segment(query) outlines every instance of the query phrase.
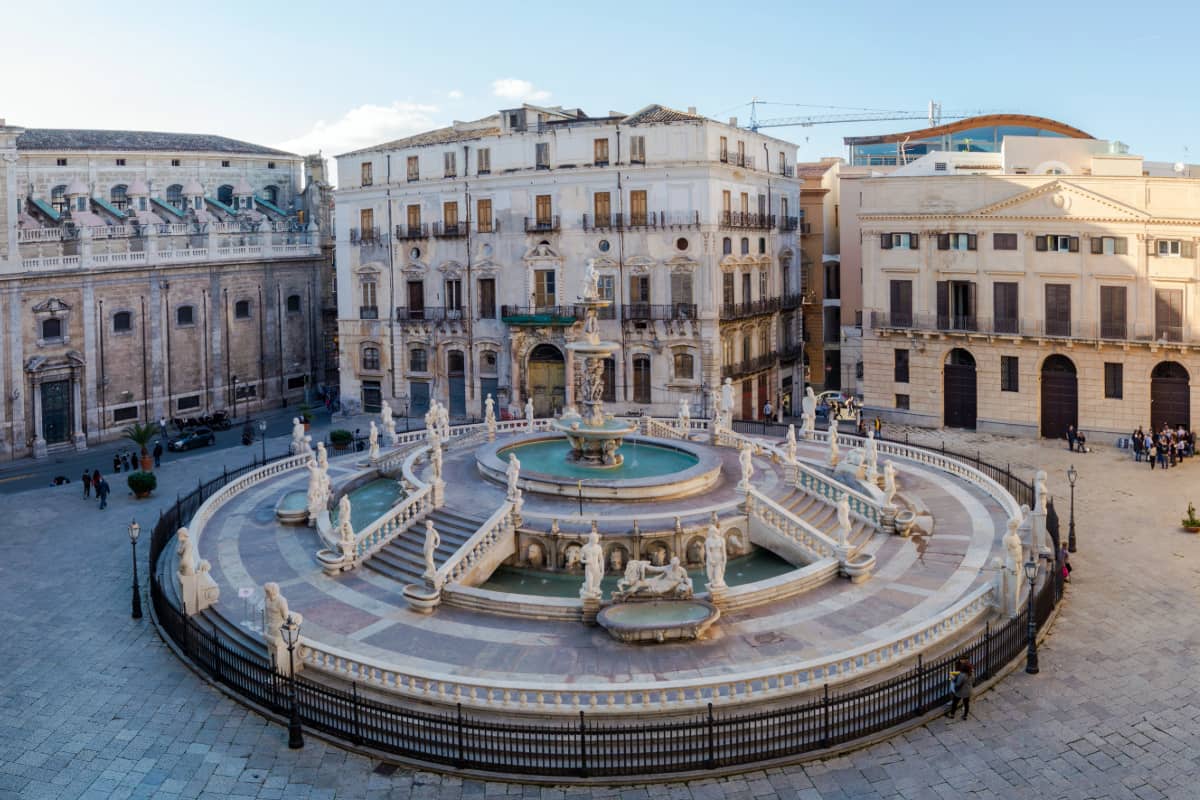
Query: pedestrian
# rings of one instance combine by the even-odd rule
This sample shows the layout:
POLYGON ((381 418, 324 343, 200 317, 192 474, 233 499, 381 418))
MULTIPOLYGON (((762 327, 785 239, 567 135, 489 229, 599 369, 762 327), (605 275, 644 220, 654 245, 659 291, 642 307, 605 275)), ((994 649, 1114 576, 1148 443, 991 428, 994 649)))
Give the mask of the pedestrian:
POLYGON ((121 472, 121 457, 119 452, 114 454, 113 459, 113 470, 116 474, 121 472))
POLYGON ((873 425, 876 438, 880 438, 882 424, 880 416, 875 416, 873 421, 873 425))
POLYGON ((153 450, 154 464, 157 469, 161 464, 161 459, 163 452, 162 440, 160 438, 156 443, 153 450))
POLYGON ((99 470, 95 469, 92 474, 91 479, 92 488, 96 497, 99 498, 99 488, 102 477, 99 470))
POLYGON ((1062 575, 1064 582, 1069 582, 1069 577, 1072 570, 1069 559, 1069 551, 1066 544, 1062 544, 1059 549, 1058 558, 1062 575))
POLYGON ((1075 451, 1076 441, 1076 431, 1074 425, 1069 425, 1066 434, 1066 438, 1068 442, 1068 451, 1075 451))
POLYGON ((131 460, 129 452, 122 452, 121 458, 122 462, 122 466, 125 471, 131 470, 131 460))
POLYGON ((969 659, 964 656, 958 660, 951 674, 951 681, 950 685, 952 700, 950 708, 946 716, 952 718, 961 701, 963 708, 963 721, 969 714, 969 708, 973 687, 973 668, 969 659))
POLYGON ((1152 442, 1148 448, 1148 459, 1151 471, 1155 469, 1157 458, 1157 446, 1152 442))
POLYGON ((107 501, 110 491, 110 487, 106 479, 102 477, 97 491, 97 495, 100 499, 99 509, 103 510, 107 508, 107 501))
POLYGON ((762 411, 764 421, 770 421, 772 417, 773 412, 773 408, 771 403, 768 399, 764 404, 762 411))
POLYGON ((83 485, 83 495, 84 499, 90 499, 91 480, 91 473, 85 469, 82 474, 81 481, 83 485))

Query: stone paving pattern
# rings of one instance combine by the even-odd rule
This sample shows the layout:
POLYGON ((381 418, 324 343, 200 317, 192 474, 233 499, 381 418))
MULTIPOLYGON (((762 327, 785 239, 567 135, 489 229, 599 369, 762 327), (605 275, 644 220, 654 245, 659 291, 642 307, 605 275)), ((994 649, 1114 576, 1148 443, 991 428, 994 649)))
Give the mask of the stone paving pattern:
POLYGON ((595 797, 868 799, 1011 798, 1196 798, 1200 793, 1200 698, 1193 670, 1200 623, 1195 600, 1200 581, 1200 538, 1180 531, 1178 523, 1200 477, 1200 462, 1189 462, 1163 475, 1102 447, 1090 455, 1070 455, 1060 444, 962 435, 946 439, 1026 471, 1036 464, 1048 469, 1066 534, 1066 467, 1073 459, 1081 473, 1077 494, 1080 547, 1066 605, 1041 650, 1041 675, 1012 674, 973 704, 974 719, 935 722, 842 757, 728 778, 634 787, 564 788, 473 781, 379 764, 308 736, 304 750, 288 751, 285 731, 210 688, 179 662, 146 621, 129 620, 129 546, 124 527, 134 513, 148 529, 157 507, 244 451, 206 454, 162 471, 158 501, 135 502, 116 481, 110 511, 100 512, 77 495, 77 484, 5 496, 0 502, 5 524, 0 535, 0 624, 4 673, 0 685, 0 798, 150 797, 377 798, 595 797))

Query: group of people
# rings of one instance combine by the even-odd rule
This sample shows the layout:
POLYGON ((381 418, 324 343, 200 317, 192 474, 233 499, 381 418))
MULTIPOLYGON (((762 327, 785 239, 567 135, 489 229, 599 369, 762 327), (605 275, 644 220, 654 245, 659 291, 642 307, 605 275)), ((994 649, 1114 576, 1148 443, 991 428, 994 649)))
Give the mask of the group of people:
POLYGON ((1152 471, 1157 466, 1164 469, 1178 465, 1185 457, 1195 456, 1195 433, 1181 426, 1173 429, 1165 425, 1156 435, 1152 430, 1149 434, 1140 427, 1131 435, 1131 448, 1136 462, 1147 461, 1152 471))
POLYGON ((1068 444, 1068 449, 1074 452, 1086 453, 1089 452, 1086 443, 1086 437, 1083 431, 1078 429, 1073 425, 1069 425, 1066 433, 1066 437, 1068 444))
POLYGON ((102 511, 107 508, 107 500, 111 490, 107 481, 97 469, 90 473, 86 470, 82 473, 81 480, 83 487, 83 499, 90 499, 93 492, 99 503, 99 507, 102 511))

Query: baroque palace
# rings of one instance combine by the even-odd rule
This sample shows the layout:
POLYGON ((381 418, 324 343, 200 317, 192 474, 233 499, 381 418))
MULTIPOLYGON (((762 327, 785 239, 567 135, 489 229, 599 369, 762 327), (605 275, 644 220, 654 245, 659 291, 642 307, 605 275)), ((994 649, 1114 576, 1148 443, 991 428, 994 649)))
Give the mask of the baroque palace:
POLYGON ((302 157, 218 136, 128 131, 24 129, 0 122, 0 364, 0 441, 10 456, 37 455, 115 438, 132 422, 203 415, 222 409, 249 411, 303 398, 310 379, 323 362, 322 294, 328 295, 327 254, 329 188, 323 184, 320 158, 309 159, 315 178, 302 194, 302 157))
POLYGON ((1190 425, 1191 374, 1200 370, 1196 244, 1200 221, 1200 184, 1189 165, 1148 163, 1121 144, 1087 138, 1006 136, 998 153, 932 151, 882 177, 859 178, 864 304, 869 324, 863 343, 866 408, 894 421, 1060 438, 1071 424, 1088 432, 1127 433, 1139 425, 1190 425))
POLYGON ((799 246, 800 210, 793 144, 655 104, 632 114, 587 115, 579 110, 527 105, 338 157, 337 227, 346 233, 337 241, 341 395, 375 411, 386 398, 398 413, 420 415, 437 398, 455 415, 480 415, 488 393, 507 411, 532 399, 537 415, 550 415, 572 404, 577 371, 567 345, 581 335, 583 319, 577 300, 588 263, 600 273, 600 294, 612 304, 602 310, 601 336, 621 344, 621 356, 605 364, 605 394, 612 409, 673 415, 685 400, 697 416, 711 413, 711 394, 726 377, 737 386, 739 416, 756 419, 768 400, 776 406, 802 391, 799 246))

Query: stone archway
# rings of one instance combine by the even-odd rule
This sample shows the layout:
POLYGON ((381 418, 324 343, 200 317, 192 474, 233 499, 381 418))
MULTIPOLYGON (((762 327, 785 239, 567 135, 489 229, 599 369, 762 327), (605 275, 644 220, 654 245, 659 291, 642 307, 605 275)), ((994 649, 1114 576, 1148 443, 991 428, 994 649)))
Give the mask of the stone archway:
POLYGON ((944 368, 943 382, 944 408, 944 426, 949 427, 972 429, 976 428, 977 408, 977 384, 975 359, 966 349, 955 348, 948 354, 944 368))
POLYGON ((1078 396, 1077 375, 1075 366, 1069 358, 1058 354, 1047 357, 1041 366, 1041 437, 1059 439, 1064 438, 1069 426, 1078 427, 1078 396))
POLYGON ((1159 431, 1164 426, 1190 428, 1190 376, 1186 369, 1179 363, 1172 361, 1163 361, 1155 366, 1151 375, 1151 402, 1150 413, 1152 430, 1159 431))
POLYGON ((541 417, 549 416, 563 409, 565 402, 565 390, 566 378, 565 361, 562 351, 554 345, 543 342, 532 349, 527 360, 527 394, 533 401, 535 415, 541 417))

